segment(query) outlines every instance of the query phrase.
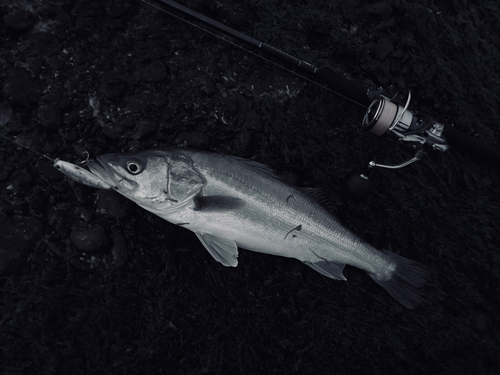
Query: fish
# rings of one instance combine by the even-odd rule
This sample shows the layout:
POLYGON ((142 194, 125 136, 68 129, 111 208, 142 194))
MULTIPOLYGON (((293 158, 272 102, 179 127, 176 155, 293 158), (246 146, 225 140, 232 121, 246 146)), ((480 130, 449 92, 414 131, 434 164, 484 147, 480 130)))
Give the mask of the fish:
POLYGON ((192 231, 215 260, 228 267, 237 267, 240 249, 297 259, 326 277, 337 280, 347 280, 342 273, 346 264, 363 270, 398 302, 410 310, 424 301, 419 289, 428 281, 428 273, 424 265, 387 250, 378 250, 345 228, 340 222, 323 204, 320 191, 306 191, 282 182, 271 168, 258 162, 228 155, 199 150, 172 147, 124 154, 105 154, 87 162, 87 167, 96 178, 85 178, 95 187, 99 185, 111 188, 146 210, 171 223, 192 231))

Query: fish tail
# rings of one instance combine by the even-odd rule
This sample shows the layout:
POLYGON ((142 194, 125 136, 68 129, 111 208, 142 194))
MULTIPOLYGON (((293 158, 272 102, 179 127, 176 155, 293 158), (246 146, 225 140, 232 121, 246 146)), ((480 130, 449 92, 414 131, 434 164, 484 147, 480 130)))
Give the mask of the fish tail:
POLYGON ((396 264, 390 275, 385 274, 381 275, 373 273, 369 273, 370 277, 388 292, 391 296, 408 309, 413 309, 422 302, 422 297, 419 292, 418 289, 424 285, 428 279, 428 273, 424 267, 420 263, 413 261, 387 250, 382 251, 390 260, 396 264))

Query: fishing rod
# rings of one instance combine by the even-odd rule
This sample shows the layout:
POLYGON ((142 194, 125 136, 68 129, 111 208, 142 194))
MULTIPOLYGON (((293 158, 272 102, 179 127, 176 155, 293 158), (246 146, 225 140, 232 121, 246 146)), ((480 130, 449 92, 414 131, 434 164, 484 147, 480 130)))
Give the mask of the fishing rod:
MULTIPOLYGON (((307 73, 326 86, 320 86, 354 102, 367 110, 361 125, 363 129, 377 136, 384 136, 410 148, 416 152, 412 158, 398 164, 388 165, 370 161, 365 172, 355 176, 348 181, 347 188, 354 196, 359 198, 364 196, 370 191, 369 178, 375 169, 400 169, 422 159, 428 150, 444 152, 452 148, 465 150, 496 164, 500 163, 500 150, 477 139, 473 138, 458 130, 450 124, 438 121, 428 115, 409 108, 411 96, 409 91, 404 104, 396 101, 397 95, 392 98, 386 97, 377 89, 371 89, 359 83, 324 68, 319 68, 310 63, 294 57, 276 48, 242 33, 171 0, 156 0, 227 35, 252 46, 307 73)), ((142 1, 178 19, 217 37, 299 76, 305 78, 297 73, 262 57, 221 36, 145 0, 142 1)))

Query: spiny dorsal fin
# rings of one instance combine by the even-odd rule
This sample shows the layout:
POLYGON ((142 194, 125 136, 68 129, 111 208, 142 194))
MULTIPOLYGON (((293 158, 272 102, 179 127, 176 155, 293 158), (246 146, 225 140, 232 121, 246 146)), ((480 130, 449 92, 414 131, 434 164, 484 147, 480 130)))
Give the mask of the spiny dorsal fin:
POLYGON ((326 188, 301 188, 302 191, 312 198, 318 203, 329 211, 330 213, 335 214, 335 210, 336 206, 335 202, 330 193, 326 188))
POLYGON ((233 156, 225 156, 226 159, 237 161, 235 162, 241 163, 245 165, 250 168, 254 169, 271 177, 278 179, 278 177, 275 172, 272 168, 264 164, 255 161, 233 156))

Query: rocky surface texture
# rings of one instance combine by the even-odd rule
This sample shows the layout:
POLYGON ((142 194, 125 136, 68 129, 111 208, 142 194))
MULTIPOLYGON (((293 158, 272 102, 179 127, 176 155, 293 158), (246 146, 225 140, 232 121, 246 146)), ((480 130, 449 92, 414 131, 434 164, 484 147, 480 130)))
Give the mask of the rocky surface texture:
MULTIPOLYGON (((121 374, 125 373, 214 374, 395 374, 499 374, 500 184, 499 167, 461 151, 433 155, 400 171, 379 171, 373 178, 374 192, 362 202, 353 202, 341 191, 346 178, 362 171, 370 159, 394 164, 414 156, 408 149, 359 131, 364 109, 264 59, 248 46, 239 47, 138 0, 108 1, 57 0, 4 1, 0 7, 0 132, 32 151, 0 138, 0 310, 1 374, 121 374), (346 283, 329 280, 294 260, 241 251, 239 267, 229 270, 213 260, 192 233, 164 222, 110 191, 99 191, 67 180, 43 155, 77 163, 89 155, 140 150, 173 145, 186 146, 246 157, 272 166, 287 182, 304 187, 329 187, 337 215, 348 228, 378 248, 387 248, 427 265, 434 275, 424 291, 427 301, 415 311, 404 310, 360 270, 346 268, 346 283)), ((371 87, 382 87, 388 95, 411 89, 414 106, 492 145, 500 145, 499 120, 500 6, 492 0, 474 6, 463 0, 441 1, 274 1, 208 2, 189 0, 187 6, 310 63, 344 73, 371 87)))

